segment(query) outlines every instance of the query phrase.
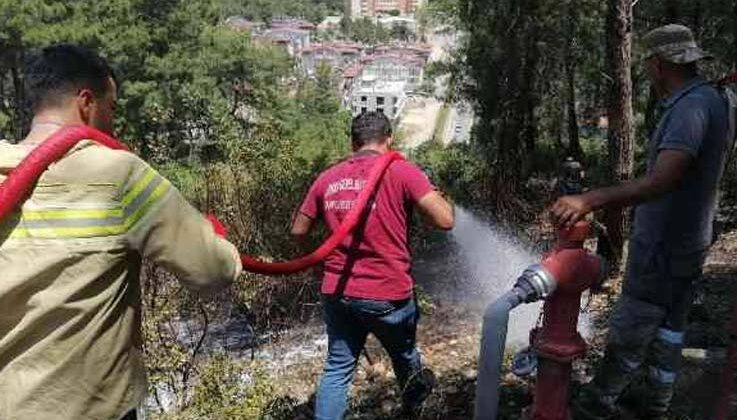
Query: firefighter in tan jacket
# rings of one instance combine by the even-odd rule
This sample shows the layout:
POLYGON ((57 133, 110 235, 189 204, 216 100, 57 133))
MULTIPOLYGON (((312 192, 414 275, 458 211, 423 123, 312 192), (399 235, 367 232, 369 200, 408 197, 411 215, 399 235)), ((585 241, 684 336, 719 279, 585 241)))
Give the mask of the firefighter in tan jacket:
MULTIPOLYGON (((135 409, 145 396, 146 386, 141 354, 139 273, 142 258, 148 258, 171 270, 189 288, 204 291, 225 287, 240 275, 241 265, 235 246, 215 235, 212 227, 167 180, 132 153, 110 150, 85 141, 44 173, 30 196, 13 216, 0 222, 0 420, 102 420, 135 419, 135 409)), ((110 133, 117 87, 113 73, 104 60, 89 50, 69 45, 58 45, 44 49, 29 61, 26 71, 27 94, 35 116, 28 137, 18 145, 0 141, 0 182, 38 144, 65 124, 85 124, 110 133)))

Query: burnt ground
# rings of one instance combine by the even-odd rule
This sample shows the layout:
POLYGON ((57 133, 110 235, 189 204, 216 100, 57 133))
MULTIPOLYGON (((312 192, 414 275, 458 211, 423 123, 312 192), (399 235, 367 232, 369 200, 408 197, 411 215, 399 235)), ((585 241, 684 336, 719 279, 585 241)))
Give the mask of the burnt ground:
MULTIPOLYGON (((678 383, 672 419, 708 420, 719 388, 718 381, 727 341, 726 328, 730 318, 731 304, 737 282, 737 230, 722 236, 713 248, 706 266, 704 280, 697 286, 697 295, 687 335, 687 355, 678 383)), ((438 378, 438 387, 426 403, 420 419, 466 420, 472 418, 481 315, 479 308, 466 308, 454 302, 447 303, 434 298, 432 289, 423 306, 426 313, 421 321, 418 339, 426 365, 432 367, 438 378)), ((351 395, 351 410, 348 419, 377 420, 403 419, 389 361, 376 341, 372 339, 367 346, 369 357, 362 358, 351 395)), ((275 419, 312 419, 311 399, 322 368, 324 347, 307 356, 296 358, 273 373, 279 384, 279 395, 275 398, 272 413, 265 418, 275 419)), ((604 292, 594 297, 588 307, 592 321, 591 348, 586 357, 575 363, 574 382, 579 383, 591 379, 597 360, 602 356, 606 338, 608 316, 619 293, 619 281, 612 281, 605 288, 604 292)), ((519 379, 510 373, 503 377, 500 419, 519 419, 521 410, 531 401, 531 382, 519 379)), ((636 415, 628 414, 623 418, 636 420, 636 415)), ((737 419, 736 410, 730 418, 737 419)), ((318 340, 318 347, 326 343, 318 340)), ((285 348, 283 341, 278 347, 285 348)))
MULTIPOLYGON (((678 417, 698 420, 710 418, 716 397, 719 393, 719 380, 728 341, 727 329, 731 319, 732 300, 737 290, 737 232, 731 232, 722 236, 713 248, 707 263, 704 277, 698 288, 694 306, 690 318, 691 323, 687 333, 687 347, 706 350, 705 355, 703 351, 685 359, 684 369, 679 382, 679 394, 673 410, 678 417)), ((730 419, 737 419, 737 405, 735 405, 730 419)))
MULTIPOLYGON (((731 317, 732 300, 737 288, 737 230, 723 235, 713 247, 706 264, 703 279, 696 287, 696 295, 689 319, 684 356, 683 368, 679 376, 671 416, 672 420, 710 420, 719 390, 719 382, 728 340, 727 330, 731 317)), ((595 297, 591 305, 591 310, 594 315, 594 336, 590 341, 591 349, 581 365, 579 380, 585 381, 591 378, 595 370, 596 363, 603 355, 606 339, 608 318, 619 294, 621 281, 615 281, 605 287, 605 292, 595 297)), ((625 406, 630 409, 622 418, 636 420, 634 408, 625 406)), ((729 419, 737 419, 737 404, 729 419)))

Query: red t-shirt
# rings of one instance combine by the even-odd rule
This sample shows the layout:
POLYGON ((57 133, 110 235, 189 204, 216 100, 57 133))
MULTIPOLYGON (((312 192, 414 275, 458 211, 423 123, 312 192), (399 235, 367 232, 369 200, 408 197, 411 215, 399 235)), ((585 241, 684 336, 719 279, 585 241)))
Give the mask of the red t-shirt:
MULTIPOLYGON (((403 300, 412 296, 414 283, 410 274, 411 260, 408 239, 408 229, 413 205, 434 189, 426 175, 414 164, 404 161, 395 161, 388 169, 381 182, 362 234, 351 234, 326 258, 322 288, 322 294, 333 295, 343 290, 342 296, 378 300, 403 300)), ((313 184, 300 209, 301 213, 313 219, 323 219, 332 232, 336 230, 353 205, 377 161, 378 155, 356 155, 324 171, 313 184)))

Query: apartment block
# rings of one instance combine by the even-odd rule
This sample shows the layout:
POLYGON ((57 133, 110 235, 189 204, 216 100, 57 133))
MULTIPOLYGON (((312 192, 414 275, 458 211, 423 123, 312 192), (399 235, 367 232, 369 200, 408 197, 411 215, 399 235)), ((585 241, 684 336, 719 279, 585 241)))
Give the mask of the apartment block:
POLYGON ((375 17, 380 14, 386 14, 397 11, 402 15, 407 15, 415 13, 421 7, 425 4, 427 0, 345 0, 346 15, 353 19, 365 17, 375 17))

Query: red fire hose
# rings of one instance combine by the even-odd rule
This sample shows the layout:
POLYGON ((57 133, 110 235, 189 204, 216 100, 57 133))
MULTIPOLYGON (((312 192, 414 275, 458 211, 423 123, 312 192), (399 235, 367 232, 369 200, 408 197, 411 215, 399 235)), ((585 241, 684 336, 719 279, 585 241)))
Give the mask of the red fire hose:
MULTIPOLYGON (((5 219, 25 200, 42 174, 49 166, 63 157, 78 143, 83 140, 91 140, 110 148, 120 150, 129 150, 126 146, 115 139, 97 130, 87 126, 68 126, 58 131, 31 152, 10 174, 0 186, 0 220, 5 219)), ((385 172, 393 161, 404 159, 398 152, 391 152, 382 156, 371 171, 365 187, 359 195, 354 206, 348 213, 339 228, 316 250, 310 254, 291 261, 275 263, 268 263, 247 255, 241 256, 244 269, 251 272, 270 275, 289 274, 304 270, 317 264, 323 260, 346 238, 359 222, 363 212, 377 188, 385 172)), ((219 222, 214 224, 215 229, 221 234, 226 231, 219 222)))
POLYGON ((737 84, 737 72, 732 74, 731 74, 724 77, 716 83, 720 85, 737 84))
POLYGON ((84 139, 89 139, 110 148, 120 150, 129 150, 125 145, 100 131, 84 126, 70 126, 58 131, 41 145, 33 150, 12 172, 0 186, 0 220, 3 220, 16 209, 19 204, 26 199, 41 175, 49 166, 63 157, 78 143, 84 139))
POLYGON ((270 275, 286 274, 301 271, 317 264, 326 258, 346 237, 357 225, 369 201, 380 182, 382 177, 392 162, 403 158, 398 152, 391 152, 382 156, 373 168, 366 185, 359 195, 353 207, 348 213, 340 226, 317 250, 303 257, 286 262, 274 263, 263 262, 246 255, 240 256, 244 269, 251 272, 270 275))

